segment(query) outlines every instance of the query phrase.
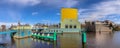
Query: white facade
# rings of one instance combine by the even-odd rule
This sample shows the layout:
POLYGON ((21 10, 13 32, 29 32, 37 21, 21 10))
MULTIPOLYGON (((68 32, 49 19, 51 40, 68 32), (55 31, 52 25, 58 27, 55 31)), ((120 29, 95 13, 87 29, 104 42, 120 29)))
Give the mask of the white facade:
POLYGON ((61 31, 66 32, 80 32, 81 26, 78 20, 66 19, 65 20, 61 22, 61 29, 64 29, 61 31))

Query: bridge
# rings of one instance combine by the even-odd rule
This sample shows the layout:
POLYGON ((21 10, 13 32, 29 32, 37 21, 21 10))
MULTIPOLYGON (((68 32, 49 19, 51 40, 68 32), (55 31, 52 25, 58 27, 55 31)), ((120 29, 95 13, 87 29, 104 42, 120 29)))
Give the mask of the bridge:
POLYGON ((12 37, 18 38, 22 38, 27 36, 31 36, 31 31, 29 30, 11 30, 7 31, 2 31, 1 30, 0 35, 8 34, 12 37))
POLYGON ((18 31, 14 30, 11 30, 7 31, 2 31, 1 30, 0 35, 3 34, 10 34, 11 38, 14 34, 15 36, 15 33, 18 31))
MULTIPOLYGON (((0 35, 8 34, 12 37, 18 38, 22 38, 31 36, 32 32, 30 29, 26 29, 22 30, 14 30, 2 31, 1 30, 0 35)), ((54 34, 54 32, 41 32, 37 31, 39 32, 33 32, 35 33, 39 33, 42 34, 40 33, 49 34, 54 34)))

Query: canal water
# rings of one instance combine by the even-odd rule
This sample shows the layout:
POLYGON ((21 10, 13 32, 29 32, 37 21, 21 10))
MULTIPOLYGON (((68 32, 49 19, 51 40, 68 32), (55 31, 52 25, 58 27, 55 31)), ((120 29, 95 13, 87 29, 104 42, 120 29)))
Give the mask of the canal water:
MULTIPOLYGON (((59 34, 57 37, 57 41, 55 41, 51 42, 37 39, 30 38, 20 39, 13 39, 8 36, 10 35, 5 34, 7 35, 0 35, 0 48, 83 48, 83 46, 81 40, 81 35, 79 34, 61 34, 63 35, 59 34)), ((120 32, 109 33, 107 32, 96 33, 90 32, 92 33, 87 33, 87 42, 84 46, 87 48, 120 48, 120 32)))

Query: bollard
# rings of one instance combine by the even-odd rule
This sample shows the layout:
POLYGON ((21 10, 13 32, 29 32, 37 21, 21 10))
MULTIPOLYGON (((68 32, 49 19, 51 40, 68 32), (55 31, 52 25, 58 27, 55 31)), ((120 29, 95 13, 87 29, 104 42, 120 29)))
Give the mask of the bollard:
POLYGON ((31 36, 33 37, 34 34, 32 32, 31 36))
POLYGON ((50 35, 48 32, 47 36, 49 37, 50 35))
POLYGON ((84 32, 82 32, 82 43, 86 43, 86 33, 84 32))
POLYGON ((42 33, 42 36, 44 36, 44 33, 42 33))
POLYGON ((34 35, 37 35, 35 32, 34 35))
POLYGON ((86 32, 82 32, 82 48, 87 48, 86 45, 86 32))
POLYGON ((34 34, 35 38, 37 38, 37 34, 36 33, 34 34))
POLYGON ((57 40, 57 35, 55 31, 54 34, 53 39, 54 41, 57 40))
POLYGON ((31 33, 32 35, 34 34, 32 33, 31 33))
POLYGON ((38 40, 40 38, 40 34, 38 34, 37 36, 38 40))
POLYGON ((41 39, 44 39, 44 33, 42 33, 41 39))

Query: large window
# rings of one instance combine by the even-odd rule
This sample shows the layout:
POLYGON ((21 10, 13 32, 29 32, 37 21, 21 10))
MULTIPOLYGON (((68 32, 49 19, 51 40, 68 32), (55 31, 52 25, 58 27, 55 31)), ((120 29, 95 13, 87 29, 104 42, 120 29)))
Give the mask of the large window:
POLYGON ((68 28, 68 25, 65 25, 65 28, 68 28))
POLYGON ((74 27, 75 28, 77 28, 75 24, 74 27))
POLYGON ((70 28, 72 28, 72 25, 70 25, 70 28))

